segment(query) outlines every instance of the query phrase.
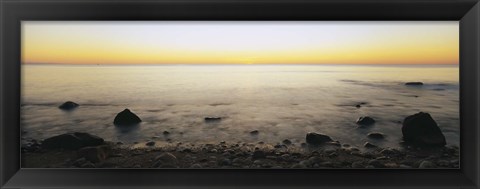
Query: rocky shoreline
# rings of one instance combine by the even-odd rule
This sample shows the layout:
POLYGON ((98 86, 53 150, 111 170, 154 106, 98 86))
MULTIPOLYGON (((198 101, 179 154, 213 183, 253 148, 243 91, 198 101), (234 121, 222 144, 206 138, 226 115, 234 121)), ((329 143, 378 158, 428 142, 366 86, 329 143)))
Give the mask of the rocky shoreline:
POLYGON ((347 144, 333 143, 318 146, 306 145, 299 146, 287 145, 276 145, 261 143, 254 144, 250 143, 232 143, 222 142, 215 144, 200 144, 168 143, 160 146, 149 146, 145 143, 133 145, 125 145, 120 143, 106 142, 102 145, 85 147, 78 149, 48 149, 39 144, 36 148, 24 151, 22 155, 22 167, 27 168, 271 168, 275 169, 288 168, 317 168, 322 169, 337 168, 358 169, 381 168, 418 168, 422 169, 437 168, 459 168, 459 148, 454 146, 431 148, 413 148, 395 149, 374 147, 364 150, 347 144))
MULTIPOLYGON (((230 142, 226 141, 208 144, 175 142, 158 143, 161 141, 148 141, 144 143, 128 144, 109 142, 97 136, 86 133, 75 132, 62 134, 48 138, 42 141, 31 139, 22 139, 22 168, 29 168, 328 168, 420 168, 424 169, 435 168, 459 168, 459 148, 455 146, 446 146, 446 139, 438 125, 428 113, 420 112, 404 118, 401 129, 403 140, 401 149, 381 148, 369 142, 359 145, 344 144, 331 138, 330 136, 319 133, 306 133, 305 141, 298 144, 286 139, 280 144, 230 142)), ((115 116, 114 125, 121 127, 129 127, 143 121, 127 108, 115 116)), ((375 124, 375 119, 365 116, 357 119, 356 123, 360 129, 375 124)), ((80 105, 69 101, 58 107, 70 111, 80 105)), ((383 140, 384 134, 376 132, 367 134, 367 137, 376 140, 383 140)), ((204 122, 222 122, 222 117, 205 117, 204 122)), ((259 130, 252 130, 250 135, 258 135, 259 130)), ((164 131, 164 135, 168 135, 169 131, 164 131)), ((414 83, 411 85, 420 85, 420 83, 414 83)))

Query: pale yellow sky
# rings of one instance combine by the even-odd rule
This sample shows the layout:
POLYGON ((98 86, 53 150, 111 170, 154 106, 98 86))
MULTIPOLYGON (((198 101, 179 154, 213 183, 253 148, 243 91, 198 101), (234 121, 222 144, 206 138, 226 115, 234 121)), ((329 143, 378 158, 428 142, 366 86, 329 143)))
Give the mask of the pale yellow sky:
POLYGON ((229 22, 207 21, 196 22, 190 21, 153 21, 149 22, 75 21, 22 21, 22 63, 100 64, 459 64, 459 26, 457 21, 447 21, 375 22, 371 21, 353 22, 310 21, 306 22, 229 22))

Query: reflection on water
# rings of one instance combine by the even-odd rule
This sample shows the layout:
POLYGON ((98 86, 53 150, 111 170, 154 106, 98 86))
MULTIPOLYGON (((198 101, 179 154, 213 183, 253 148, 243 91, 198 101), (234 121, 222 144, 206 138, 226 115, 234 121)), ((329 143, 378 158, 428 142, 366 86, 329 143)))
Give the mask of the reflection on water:
POLYGON ((30 137, 40 139, 71 131, 80 131, 92 133, 108 140, 129 143, 146 141, 151 139, 184 142, 206 142, 229 141, 280 143, 283 139, 289 139, 297 145, 303 142, 306 132, 315 132, 324 133, 341 142, 361 146, 367 139, 366 134, 370 132, 381 132, 386 134, 386 140, 374 142, 380 146, 398 147, 401 137, 401 121, 407 116, 420 111, 429 112, 437 122, 445 134, 448 144, 459 145, 459 66, 369 66, 267 65, 192 66, 184 65, 156 66, 97 66, 23 65, 21 122, 23 129, 27 131, 24 137, 30 137), (113 120, 116 114, 127 107, 144 121, 135 128, 121 128, 113 126, 113 120), (375 125, 365 128, 356 128, 355 120, 361 116, 370 116, 377 120, 375 125), (63 112, 56 107, 67 100, 77 102, 81 106, 73 112, 63 112), (209 116, 223 118, 219 123, 205 123, 204 118, 209 116), (426 83, 422 86, 405 86, 404 82, 419 81, 426 83), (258 135, 252 136, 249 131, 258 130, 258 135), (163 135, 163 131, 169 131, 169 135, 163 135), (361 104, 360 109, 354 106, 361 104))

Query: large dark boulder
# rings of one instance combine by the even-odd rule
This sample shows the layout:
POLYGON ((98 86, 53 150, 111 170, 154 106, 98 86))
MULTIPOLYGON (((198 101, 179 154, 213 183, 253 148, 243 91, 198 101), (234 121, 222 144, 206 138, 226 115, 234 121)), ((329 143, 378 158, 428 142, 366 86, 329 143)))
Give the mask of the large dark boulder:
POLYGON ((359 117, 356 122, 358 125, 365 126, 371 125, 375 123, 375 120, 373 118, 366 116, 364 117, 359 117))
POLYGON ((133 113, 128 109, 126 109, 121 112, 117 114, 114 120, 114 124, 117 125, 123 126, 134 125, 139 123, 143 121, 135 114, 133 113))
POLYGON ((68 101, 64 103, 57 108, 68 111, 72 110, 78 107, 80 105, 76 103, 71 101, 68 101))
POLYGON ((49 138, 45 139, 42 143, 42 147, 48 149, 58 149, 56 148, 64 149, 68 149, 75 150, 88 146, 96 146, 104 144, 104 139, 101 138, 87 133, 77 132, 73 132, 75 133, 68 133, 59 135, 49 138))
POLYGON ((416 145, 437 146, 442 146, 446 145, 446 141, 445 137, 435 121, 433 119, 429 113, 419 112, 419 113, 406 117, 403 122, 402 131, 404 142, 416 145))
POLYGON ((334 141, 328 136, 323 134, 313 133, 307 133, 306 138, 306 142, 309 144, 316 145, 325 144, 323 143, 334 141))

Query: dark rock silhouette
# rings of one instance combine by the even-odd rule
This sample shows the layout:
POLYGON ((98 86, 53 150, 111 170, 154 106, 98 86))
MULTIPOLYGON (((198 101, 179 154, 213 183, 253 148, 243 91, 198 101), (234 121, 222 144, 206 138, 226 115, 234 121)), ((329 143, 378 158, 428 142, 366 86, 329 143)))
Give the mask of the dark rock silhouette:
POLYGON ((57 149, 55 148, 64 149, 69 149, 74 150, 79 149, 83 147, 90 146, 96 146, 104 144, 104 139, 101 138, 93 135, 87 134, 89 133, 73 132, 75 133, 68 133, 60 135, 45 139, 42 143, 42 147, 44 148, 51 149, 57 149))
POLYGON ((217 122, 222 120, 222 118, 220 117, 206 117, 204 118, 205 122, 217 122))
POLYGON ((364 147, 367 148, 377 148, 377 146, 371 143, 367 142, 365 144, 364 142, 364 147))
POLYGON ((258 135, 259 133, 259 131, 258 130, 254 130, 249 133, 252 135, 258 135))
POLYGON ((372 132, 374 133, 368 133, 368 135, 366 135, 370 138, 375 139, 382 139, 384 138, 384 134, 376 132, 372 132))
POLYGON ((375 120, 373 118, 366 116, 365 117, 361 117, 357 119, 356 123, 359 125, 366 126, 371 125, 375 123, 375 120))
POLYGON ((148 142, 144 145, 149 146, 155 146, 155 142, 153 141, 149 141, 151 142, 148 142))
POLYGON ((68 111, 72 110, 78 107, 80 105, 76 103, 71 101, 68 101, 64 103, 57 108, 68 111))
POLYGON ((424 84, 421 82, 408 82, 406 83, 405 84, 405 85, 414 86, 421 86, 424 84))
POLYGON ((429 113, 420 112, 419 113, 406 117, 403 122, 402 129, 403 138, 405 142, 411 144, 415 145, 428 146, 442 146, 446 145, 446 141, 445 137, 435 121, 433 119, 429 113))
POLYGON ((308 144, 317 145, 322 144, 324 143, 334 141, 328 136, 323 134, 313 133, 307 133, 306 137, 306 141, 308 144))
POLYGON ((119 126, 123 126, 134 125, 139 123, 143 121, 135 114, 133 113, 128 109, 126 109, 121 112, 117 114, 114 120, 114 124, 119 126))

